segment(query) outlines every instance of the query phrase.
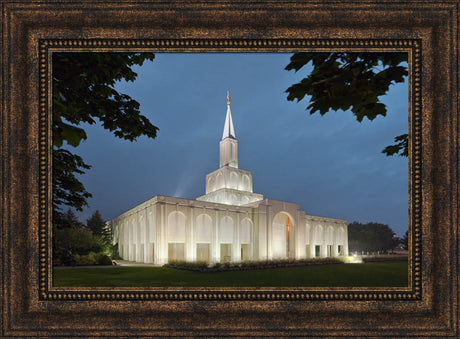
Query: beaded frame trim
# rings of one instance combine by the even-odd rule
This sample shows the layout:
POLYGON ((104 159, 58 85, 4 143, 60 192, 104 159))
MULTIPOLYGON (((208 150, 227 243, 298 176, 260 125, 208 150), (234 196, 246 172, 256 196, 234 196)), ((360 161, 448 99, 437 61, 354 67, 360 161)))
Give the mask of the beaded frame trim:
POLYGON ((417 300, 421 300, 422 282, 421 257, 422 253, 421 230, 421 205, 422 201, 421 188, 422 163, 421 142, 422 135, 421 102, 421 41, 416 39, 400 40, 334 39, 185 39, 163 39, 147 40, 85 39, 71 40, 59 39, 41 39, 39 43, 39 217, 39 300, 261 300, 417 300), (347 51, 353 52, 364 51, 369 52, 383 52, 402 51, 408 53, 409 73, 409 202, 409 281, 408 287, 368 288, 290 288, 286 287, 228 288, 88 288, 58 288, 52 286, 51 199, 51 123, 52 115, 51 84, 52 54, 56 52, 155 52, 281 52, 285 53, 305 51, 347 51))

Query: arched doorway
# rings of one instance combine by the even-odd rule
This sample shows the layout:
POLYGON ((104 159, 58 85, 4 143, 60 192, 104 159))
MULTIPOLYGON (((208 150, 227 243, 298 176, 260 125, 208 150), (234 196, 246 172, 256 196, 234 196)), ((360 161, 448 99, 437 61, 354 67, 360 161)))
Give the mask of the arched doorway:
POLYGON ((287 212, 280 212, 275 215, 272 224, 272 259, 278 259, 295 258, 294 228, 294 224, 293 219, 287 212))

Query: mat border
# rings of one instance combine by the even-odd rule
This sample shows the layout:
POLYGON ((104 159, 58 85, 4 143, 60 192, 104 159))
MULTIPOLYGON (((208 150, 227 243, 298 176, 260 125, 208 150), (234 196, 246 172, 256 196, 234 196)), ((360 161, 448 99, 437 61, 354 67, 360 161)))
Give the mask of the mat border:
POLYGON ((328 2, 218 1, 174 2, 174 7, 165 2, 115 1, 109 9, 102 1, 94 3, 42 1, 20 3, 2 1, 2 53, 2 306, 2 335, 182 335, 186 334, 215 335, 438 335, 453 336, 458 335, 457 285, 458 251, 458 1, 440 3, 424 1, 348 2, 328 2), (331 50, 405 51, 409 53, 410 83, 409 231, 410 253, 409 287, 402 288, 52 288, 50 244, 51 179, 50 86, 51 55, 57 51, 94 51, 213 52, 267 52, 318 51, 331 50), (89 322, 88 314, 98 315, 98 321, 89 322), (377 26, 381 30, 372 30, 365 24, 377 26))

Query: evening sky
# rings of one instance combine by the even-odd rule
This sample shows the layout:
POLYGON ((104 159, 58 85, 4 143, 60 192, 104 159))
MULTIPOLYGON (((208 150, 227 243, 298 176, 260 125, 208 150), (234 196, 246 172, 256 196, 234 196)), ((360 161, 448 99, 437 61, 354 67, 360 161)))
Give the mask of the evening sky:
POLYGON ((306 66, 298 72, 284 70, 292 54, 229 54, 210 53, 206 54, 159 54, 152 61, 134 69, 139 75, 134 82, 119 82, 116 87, 119 92, 128 94, 140 103, 141 113, 160 129, 156 140, 141 136, 135 143, 119 139, 99 125, 83 125, 89 138, 72 151, 80 155, 92 168, 79 178, 93 195, 88 201, 89 207, 77 215, 84 222, 98 209, 106 221, 157 195, 162 195, 193 199, 205 193, 205 175, 219 167, 218 149, 226 113, 226 92, 230 91, 232 116, 239 147, 239 168, 253 172, 254 192, 263 194, 267 198, 297 203, 308 214, 345 219, 350 221, 387 223, 400 237, 408 229, 408 158, 396 156, 388 157, 380 152, 393 141, 394 137, 408 132, 408 82, 391 86, 388 94, 380 98, 388 107, 387 117, 378 116, 373 122, 365 119, 360 124, 350 111, 331 111, 322 116, 318 113, 311 115, 306 109, 308 97, 299 102, 287 100, 286 88, 304 78, 310 68, 306 66))

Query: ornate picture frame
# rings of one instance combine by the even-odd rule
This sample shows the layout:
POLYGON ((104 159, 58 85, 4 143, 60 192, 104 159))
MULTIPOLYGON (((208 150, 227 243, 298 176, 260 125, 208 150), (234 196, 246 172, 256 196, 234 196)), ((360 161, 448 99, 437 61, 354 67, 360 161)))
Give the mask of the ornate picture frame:
POLYGON ((309 2, 285 1, 177 1, 172 4, 160 1, 85 2, 81 3, 48 1, 24 2, 2 1, 2 182, 2 271, 2 336, 165 336, 169 335, 236 336, 364 336, 458 336, 458 330, 458 38, 458 2, 391 1, 309 2), (56 52, 115 52, 138 51, 164 52, 286 52, 343 51, 408 52, 409 66, 409 286, 381 288, 203 288, 103 288, 57 288, 52 285, 51 243, 51 123, 52 101, 50 92, 52 54, 56 52))

